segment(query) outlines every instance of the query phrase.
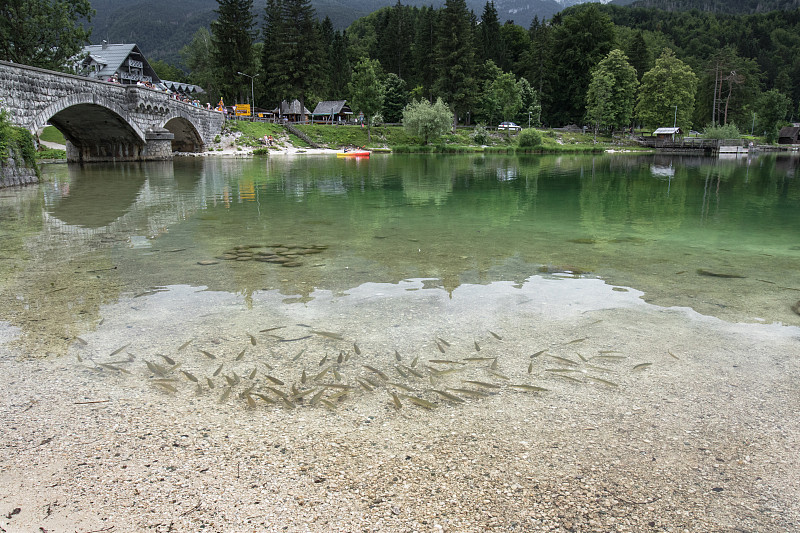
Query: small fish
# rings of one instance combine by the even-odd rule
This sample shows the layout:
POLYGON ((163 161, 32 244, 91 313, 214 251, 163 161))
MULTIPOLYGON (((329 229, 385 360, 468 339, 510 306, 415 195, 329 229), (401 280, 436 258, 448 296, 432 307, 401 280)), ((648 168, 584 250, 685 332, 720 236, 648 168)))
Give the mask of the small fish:
POLYGON ((533 392, 541 392, 548 391, 550 390, 545 388, 524 384, 509 384, 508 387, 533 392))
POLYGON ((224 377, 229 386, 232 387, 236 385, 236 380, 233 378, 227 375, 224 375, 224 377))
POLYGON ((401 366, 402 365, 394 365, 394 367, 398 374, 400 374, 400 376, 407 379, 408 377, 408 375, 401 366))
POLYGON ((365 391, 370 392, 374 390, 374 388, 370 386, 367 382, 358 378, 356 378, 356 380, 361 386, 365 391))
POLYGON ((528 367, 528 374, 530 374, 532 373, 534 364, 533 361, 531 361, 528 367))
POLYGON ((321 379, 327 374, 331 367, 327 367, 324 369, 318 374, 312 378, 315 382, 321 379))
POLYGON ((565 344, 566 345, 578 343, 582 342, 588 339, 588 337, 583 337, 585 338, 580 338, 574 339, 563 344, 565 344))
POLYGON ((580 359, 584 362, 585 362, 589 361, 581 354, 577 352, 576 353, 580 359))
POLYGON ((464 403, 463 399, 455 395, 445 391, 436 389, 428 389, 432 392, 437 394, 450 401, 457 403, 464 403))
POLYGON ((581 380, 564 374, 556 374, 556 376, 571 381, 579 383, 584 383, 581 380))
POLYGON ((248 408, 254 408, 256 407, 256 403, 255 401, 250 394, 245 394, 244 398, 247 402, 248 406, 248 408))
POLYGON ((403 365, 400 366, 404 367, 402 368, 411 374, 418 378, 423 378, 426 376, 425 375, 413 368, 407 367, 403 365))
POLYGON ((265 387, 274 393, 278 396, 285 399, 288 399, 288 395, 282 391, 276 388, 269 386, 265 387))
POLYGON ((243 357, 245 355, 246 349, 245 347, 237 356, 236 355, 235 361, 240 361, 243 357))
POLYGON ((204 392, 201 384, 199 383, 196 384, 195 394, 199 396, 200 395, 204 392))
POLYGON ((311 338, 311 335, 307 335, 299 337, 289 339, 278 337, 279 342, 295 342, 311 338))
POLYGON ((571 366, 578 366, 578 363, 569 359, 562 357, 549 354, 547 356, 562 362, 571 366))
POLYGON ((265 333, 281 329, 285 328, 287 326, 278 326, 276 327, 272 327, 264 329, 259 331, 261 333, 265 333))
POLYGON ((239 384, 241 380, 241 378, 239 377, 235 371, 233 372, 232 372, 234 380, 235 380, 235 384, 239 384))
POLYGON ((173 393, 177 392, 177 388, 173 386, 168 383, 160 382, 154 382, 154 384, 168 391, 173 393))
POLYGON ((307 375, 305 369, 303 369, 301 376, 301 384, 305 384, 307 380, 307 375))
POLYGON ((127 374, 131 374, 131 372, 123 368, 107 363, 97 363, 99 366, 107 369, 110 370, 122 372, 127 374))
POLYGON ((497 371, 488 368, 488 372, 498 378, 505 380, 509 380, 511 379, 507 376, 497 371))
POLYGON ((284 382, 281 380, 268 374, 265 374, 265 377, 270 381, 278 385, 284 385, 284 382))
POLYGON ((459 393, 463 395, 480 398, 484 398, 489 396, 489 394, 485 392, 481 391, 468 389, 458 388, 450 388, 447 390, 459 393))
POLYGON ((361 351, 357 344, 355 342, 353 345, 356 355, 361 355, 361 351))
POLYGON ((387 386, 388 385, 410 392, 411 392, 415 391, 412 388, 400 383, 394 382, 387 382, 387 386))
POLYGON ((674 359, 679 360, 680 360, 677 356, 670 351, 668 349, 668 354, 674 358, 674 359))
POLYGON ((76 336, 75 339, 77 341, 82 345, 84 346, 88 345, 87 341, 86 341, 80 337, 76 336))
POLYGON ((324 358, 320 360, 319 365, 320 367, 326 363, 328 359, 328 355, 327 354, 323 357, 324 358))
POLYGON ((411 368, 415 368, 417 364, 419 357, 420 356, 416 356, 412 361, 410 365, 411 368))
POLYGON ((601 350, 597 353, 603 354, 616 353, 621 353, 620 351, 614 350, 601 350))
POLYGON ((254 393, 252 394, 263 400, 265 403, 270 404, 274 404, 276 403, 273 399, 266 395, 261 393, 254 393))
POLYGON ((248 379, 252 380, 253 379, 256 377, 257 373, 257 368, 254 367, 252 371, 250 373, 248 377, 248 379))
POLYGON ((272 371, 273 369, 273 367, 267 363, 262 361, 259 362, 264 365, 268 371, 272 371))
POLYGON ((435 343, 438 349, 441 353, 445 353, 445 350, 443 346, 437 341, 435 341, 435 343))
POLYGON ((203 350, 199 350, 200 353, 211 359, 216 359, 216 356, 207 351, 203 350))
POLYGON ((587 364, 584 368, 590 369, 601 372, 609 373, 613 373, 613 371, 609 369, 601 367, 594 365, 587 364))
POLYGON ((350 392, 349 390, 343 390, 339 392, 334 394, 327 399, 327 401, 333 402, 338 401, 343 401, 347 396, 350 392))
POLYGON ((206 379, 209 389, 214 389, 215 387, 214 383, 212 379, 207 377, 206 379))
POLYGON ((232 389, 232 387, 228 387, 223 393, 220 398, 219 397, 218 403, 224 403, 229 397, 231 393, 232 389))
POLYGON ((343 338, 340 334, 332 332, 316 330, 310 330, 311 333, 319 335, 328 338, 336 340, 343 340, 343 338))
POLYGON ((322 388, 312 397, 309 403, 313 406, 317 404, 319 402, 326 390, 325 388, 322 388))
POLYGON ((502 340, 502 337, 495 333, 491 331, 488 332, 492 335, 492 336, 498 340, 502 340))
POLYGON ((157 375, 162 376, 166 375, 167 369, 155 363, 149 361, 145 361, 148 368, 152 373, 157 375))
POLYGON ((334 376, 334 379, 337 381, 341 381, 342 379, 342 377, 340 373, 334 368, 331 369, 331 370, 334 376))
POLYGON ((321 403, 327 408, 332 411, 336 409, 336 405, 330 401, 326 399, 321 399, 321 403))
POLYGON ((345 353, 344 358, 344 362, 348 362, 351 356, 351 354, 349 351, 345 353))
POLYGON ((181 351, 183 350, 191 344, 194 340, 195 339, 191 339, 187 341, 178 348, 177 351, 181 351))
POLYGON ((463 380, 464 383, 466 383, 479 386, 488 388, 497 389, 501 388, 501 386, 499 385, 486 382, 479 381, 473 380, 463 380))
POLYGON ((401 356, 397 350, 396 349, 394 353, 395 355, 396 361, 401 362, 402 360, 401 356))
POLYGON ((393 400, 394 408, 398 410, 402 408, 402 404, 397 394, 393 392, 391 392, 392 400, 393 400))
POLYGON ((287 397, 283 397, 282 395, 281 400, 285 407, 289 409, 295 409, 296 405, 287 397))
POLYGON ((432 359, 428 361, 431 363, 440 364, 465 365, 466 363, 459 361, 440 359, 432 359))
POLYGON ((342 364, 344 361, 344 352, 342 351, 340 351, 338 356, 337 358, 337 362, 338 364, 342 364))
POLYGON ((387 381, 388 381, 388 377, 386 374, 379 370, 371 366, 367 365, 363 365, 363 367, 378 375, 382 380, 387 381))
POLYGON ((76 354, 76 357, 78 362, 82 362, 83 360, 83 358, 78 354, 76 354))
POLYGON ((533 358, 531 359, 538 357, 546 352, 546 349, 542 350, 541 350, 531 355, 530 358, 533 358))
POLYGON ((213 377, 217 377, 219 375, 223 368, 224 364, 220 364, 219 366, 212 375, 213 377))
POLYGON ((490 369, 493 370, 497 370, 498 366, 498 359, 496 358, 494 358, 492 364, 491 362, 490 369))
POLYGON ((255 346, 257 345, 257 341, 255 337, 251 334, 248 333, 249 338, 252 345, 255 346))
POLYGON ((619 387, 616 383, 600 378, 589 376, 587 374, 586 378, 606 385, 612 387, 619 387))
POLYGON ((419 406, 430 410, 438 407, 438 405, 425 399, 421 398, 411 395, 403 395, 406 399, 419 406))
POLYGON ((353 390, 354 388, 353 386, 339 383, 323 383, 319 385, 325 388, 330 388, 340 390, 353 390))
POLYGON ((497 358, 491 357, 466 357, 468 358, 463 358, 464 361, 475 362, 482 362, 495 360, 497 358))
POLYGON ((457 372, 461 370, 461 368, 453 368, 442 370, 437 369, 426 365, 426 369, 434 376, 441 376, 457 372))
POLYGON ((169 365, 175 365, 176 363, 173 359, 165 355, 161 354, 156 354, 158 355, 164 359, 169 365))
POLYGON ((293 362, 297 361, 303 354, 305 351, 305 349, 303 349, 299 351, 297 355, 296 354, 292 360, 292 362, 293 362))
POLYGON ((633 367, 633 370, 638 370, 646 368, 652 365, 652 363, 650 362, 645 362, 647 363, 642 363, 638 364, 633 367))
POLYGON ((549 369, 545 369, 545 371, 555 373, 565 373, 576 372, 580 372, 580 370, 573 368, 566 369, 564 368, 547 368, 549 369))
POLYGON ((452 345, 447 341, 441 338, 442 337, 437 337, 438 341, 442 343, 444 346, 449 347, 452 345))
POLYGON ((188 378, 191 382, 198 383, 198 378, 194 376, 194 375, 187 371, 181 370, 181 372, 186 376, 187 380, 188 378))
POLYGON ((474 344, 475 350, 479 352, 481 349, 477 341, 474 341, 474 344))
POLYGON ((109 357, 112 356, 116 355, 124 350, 131 345, 130 344, 130 343, 120 347, 109 354, 109 357))

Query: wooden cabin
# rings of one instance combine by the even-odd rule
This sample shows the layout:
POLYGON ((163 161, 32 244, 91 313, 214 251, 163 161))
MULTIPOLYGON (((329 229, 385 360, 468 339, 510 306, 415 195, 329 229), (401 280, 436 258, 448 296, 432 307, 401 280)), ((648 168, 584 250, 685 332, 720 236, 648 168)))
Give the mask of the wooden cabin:
POLYGON ((792 126, 788 126, 783 128, 779 131, 778 142, 780 144, 792 145, 796 145, 800 144, 800 127, 792 126))
POLYGON ((353 113, 350 107, 347 105, 346 100, 339 100, 337 101, 323 101, 318 103, 312 114, 312 120, 316 120, 331 124, 336 123, 348 123, 352 118, 353 113))

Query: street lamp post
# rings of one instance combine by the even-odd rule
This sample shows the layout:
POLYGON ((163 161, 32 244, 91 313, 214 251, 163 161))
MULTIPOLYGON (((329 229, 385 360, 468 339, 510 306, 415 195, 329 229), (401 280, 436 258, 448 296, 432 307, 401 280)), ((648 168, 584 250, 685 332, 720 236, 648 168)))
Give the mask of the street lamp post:
POLYGON ((251 117, 255 116, 254 115, 254 78, 258 76, 260 74, 258 73, 255 75, 251 75, 241 72, 236 72, 240 75, 246 76, 250 78, 251 80, 251 117))
POLYGON ((677 105, 673 107, 675 108, 674 123, 673 128, 675 128, 677 124, 677 111, 678 107, 677 105))

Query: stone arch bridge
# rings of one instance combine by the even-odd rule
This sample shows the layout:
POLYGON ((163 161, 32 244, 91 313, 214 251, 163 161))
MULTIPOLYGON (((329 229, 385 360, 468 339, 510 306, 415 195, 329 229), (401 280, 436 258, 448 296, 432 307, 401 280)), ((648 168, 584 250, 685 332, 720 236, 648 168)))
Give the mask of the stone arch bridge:
POLYGON ((173 151, 188 152, 199 152, 219 134, 224 123, 224 114, 173 99, 167 93, 142 87, 123 85, 8 62, 0 61, 0 106, 9 111, 11 122, 27 129, 34 135, 48 123, 56 127, 65 137, 67 144, 67 160, 73 162, 171 160, 173 151))

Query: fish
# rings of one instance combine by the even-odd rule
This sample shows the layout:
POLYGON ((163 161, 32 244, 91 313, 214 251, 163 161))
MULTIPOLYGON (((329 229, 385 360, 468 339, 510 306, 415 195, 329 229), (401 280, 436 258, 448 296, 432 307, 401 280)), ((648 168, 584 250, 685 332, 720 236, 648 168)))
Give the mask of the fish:
POLYGON ((549 389, 544 388, 536 386, 524 384, 508 384, 507 387, 533 392, 542 392, 549 391, 549 389))
POLYGON ((194 340, 195 339, 190 339, 181 345, 177 350, 177 351, 181 351, 183 350, 191 344, 194 340))
POLYGON ((427 370, 434 376, 440 376, 449 374, 460 371, 462 368, 451 368, 443 370, 440 370, 426 365, 427 370))
POLYGON ((325 388, 322 388, 312 397, 310 401, 310 405, 314 406, 315 405, 319 402, 326 390, 325 388))
POLYGON ((343 399, 351 392, 348 390, 343 390, 339 392, 334 394, 327 399, 327 401, 331 401, 331 402, 344 400, 343 399))
POLYGON ((247 402, 248 406, 248 408, 254 408, 256 407, 256 403, 255 401, 250 394, 245 394, 244 397, 247 402))
POLYGON ((251 334, 248 333, 249 338, 252 345, 255 346, 257 345, 257 341, 255 337, 251 334))
POLYGON ((646 368, 652 365, 652 363, 650 362, 644 362, 646 363, 641 363, 634 366, 633 369, 634 370, 638 370, 646 368))
POLYGON ((584 362, 585 362, 589 361, 581 354, 577 352, 576 353, 580 359, 584 362))
POLYGON ((493 357, 466 357, 468 358, 463 358, 464 361, 474 362, 478 362, 491 361, 497 359, 493 357))
POLYGON ((269 386, 265 387, 274 393, 278 396, 284 399, 288 399, 288 395, 282 391, 274 387, 269 386))
POLYGON ((273 369, 273 367, 267 363, 262 361, 259 362, 264 365, 268 371, 272 371, 273 369))
POLYGON ((435 341, 435 343, 438 349, 441 353, 445 353, 445 350, 443 346, 437 341, 435 341))
POLYGON ((488 332, 492 335, 492 336, 498 340, 502 340, 502 337, 495 333, 491 331, 488 332))
POLYGON ((124 350, 128 347, 129 347, 131 343, 129 343, 125 345, 118 348, 111 353, 110 352, 109 357, 113 356, 118 354, 124 350))
POLYGON ((338 356, 337 359, 337 363, 340 364, 344 362, 344 352, 342 351, 340 351, 338 356))
POLYGON ((465 365, 466 363, 459 361, 440 359, 432 359, 427 362, 438 364, 448 364, 461 365, 465 365))
POLYGON ((122 372, 127 374, 131 374, 131 372, 123 368, 107 363, 97 363, 98 365, 99 366, 107 369, 110 370, 122 372))
POLYGON ((387 381, 388 381, 388 377, 386 374, 379 370, 369 365, 361 365, 365 368, 378 375, 382 380, 387 381))
POLYGON ((232 387, 228 387, 219 398, 218 403, 224 403, 229 397, 231 393, 232 389, 232 387))
POLYGON ((505 380, 510 380, 510 378, 503 374, 497 371, 490 369, 486 370, 491 374, 498 378, 505 380))
POLYGON ((363 380, 356 378, 356 380, 361 386, 365 391, 370 392, 374 390, 374 388, 368 384, 368 383, 363 380))
POLYGON ((586 375, 586 378, 606 385, 612 387, 618 387, 618 384, 615 383, 604 379, 586 375))
POLYGON ((281 329, 285 328, 287 326, 278 326, 276 327, 272 327, 260 330, 258 331, 261 333, 265 333, 281 329))
POLYGON ((344 340, 343 336, 337 333, 325 331, 315 330, 310 330, 311 333, 328 338, 336 340, 344 340))
POLYGON ((357 344, 355 342, 353 345, 356 355, 361 355, 361 351, 357 344))
POLYGON ((496 358, 494 358, 492 363, 490 365, 490 369, 495 370, 497 370, 498 366, 498 359, 496 358))
POLYGON ((566 345, 578 343, 582 342, 588 339, 588 337, 583 337, 585 338, 580 338, 574 339, 563 344, 565 344, 566 345))
POLYGON ((236 385, 236 380, 233 378, 227 375, 224 375, 224 377, 229 386, 231 387, 236 385))
POLYGON ((207 351, 203 350, 199 350, 200 353, 211 359, 216 359, 216 356, 207 351))
POLYGON ((168 383, 160 382, 154 382, 154 384, 170 392, 176 393, 177 392, 177 388, 172 385, 168 383))
POLYGON ((248 379, 252 379, 251 380, 255 378, 257 374, 257 369, 255 366, 252 371, 250 373, 248 377, 248 379))
POLYGON ((370 384, 373 388, 378 388, 379 386, 379 384, 368 377, 364 377, 363 380, 370 384))
POLYGON ((474 341, 474 347, 476 351, 480 351, 481 349, 477 341, 474 341))
POLYGON ((405 398, 415 404, 426 409, 433 409, 438 407, 438 405, 425 399, 421 398, 411 395, 404 395, 405 398))
POLYGON ((327 374, 331 367, 327 367, 324 369, 318 374, 312 378, 315 382, 321 379, 327 374))
POLYGON ((214 389, 215 387, 214 383, 212 379, 207 377, 206 379, 209 389, 214 389))
POLYGON ((566 369, 562 368, 547 368, 549 369, 545 369, 545 371, 555 373, 563 373, 576 372, 580 372, 580 370, 573 368, 566 369))
POLYGON ((499 385, 486 382, 479 381, 473 380, 463 380, 463 383, 465 383, 479 386, 488 388, 497 389, 501 388, 501 386, 499 385))
POLYGON ((305 349, 303 349, 299 351, 297 355, 296 354, 292 360, 292 362, 293 362, 297 361, 303 354, 305 351, 305 349))
POLYGON ((246 349, 245 347, 240 353, 236 356, 235 361, 240 361, 243 357, 245 355, 246 349))
POLYGON ((336 410, 336 405, 330 401, 326 399, 321 399, 321 403, 327 408, 330 410, 336 410))
POLYGON ((270 404, 274 404, 276 403, 273 399, 266 395, 261 393, 253 393, 253 394, 261 399, 266 403, 270 404))
POLYGON ((148 368, 152 373, 161 376, 165 376, 168 370, 165 368, 155 363, 149 361, 145 361, 148 368))
POLYGON ((609 369, 593 365, 586 364, 588 365, 584 366, 588 369, 591 369, 597 371, 608 373, 613 373, 613 371, 609 369))
POLYGON ((397 350, 396 349, 394 353, 395 355, 396 361, 401 362, 402 360, 401 356, 397 350))
POLYGON ((677 356, 670 351, 668 349, 668 354, 674 358, 674 359, 679 360, 680 360, 677 356))
POLYGON ((597 353, 603 354, 616 353, 621 353, 620 351, 616 350, 601 350, 597 353))
POLYGON ((410 365, 411 369, 412 368, 416 367, 419 357, 420 356, 416 356, 412 361, 410 365))
POLYGON ((241 379, 234 370, 232 373, 235 381, 235 384, 239 384, 241 380, 241 379))
POLYGON ((402 403, 401 403, 399 398, 396 393, 392 392, 391 393, 392 398, 394 406, 396 410, 398 410, 402 408, 402 403))
POLYGON ((307 375, 305 369, 303 369, 301 376, 301 384, 305 384, 307 380, 307 375))
POLYGON ((198 378, 189 372, 184 370, 181 370, 181 372, 186 376, 187 380, 188 378, 191 382, 198 383, 198 378))
POLYGON ((220 364, 219 366, 212 375, 213 377, 217 377, 219 375, 223 368, 224 364, 220 364))
POLYGON ((437 337, 438 341, 442 343, 444 346, 449 347, 452 345, 447 341, 441 338, 442 337, 437 337))
POLYGON ((571 366, 578 366, 578 363, 569 359, 562 357, 549 354, 547 354, 548 356, 571 366))
POLYGON ((457 403, 464 403, 463 399, 457 396, 446 391, 435 389, 429 389, 429 391, 437 394, 450 401, 457 403))
POLYGON ((533 358, 531 359, 538 357, 543 354, 548 350, 545 349, 543 350, 541 350, 531 355, 530 358, 533 358))
POLYGON ((400 374, 400 376, 407 379, 408 378, 408 374, 405 372, 401 366, 402 365, 394 365, 394 367, 398 374, 400 374))
POLYGON ((340 373, 334 368, 331 369, 331 370, 334 376, 334 379, 337 381, 341 381, 342 379, 342 377, 340 373))
POLYGON ((447 390, 459 393, 464 395, 473 397, 484 398, 489 396, 489 394, 485 392, 477 390, 466 389, 460 388, 450 388, 447 390))
POLYGON ((77 341, 82 345, 84 346, 88 345, 87 341, 86 341, 80 337, 76 336, 75 339, 77 341))
POLYGON ((169 365, 175 365, 176 363, 173 359, 165 355, 161 354, 156 354, 158 355, 164 359, 169 365))
POLYGON ((344 358, 344 362, 348 362, 351 356, 351 354, 349 351, 345 353, 344 358))
POLYGON ((284 382, 281 380, 268 374, 265 374, 265 377, 270 381, 278 385, 284 385, 284 382))
POLYGON ((311 335, 307 335, 303 336, 289 339, 278 337, 279 342, 295 342, 311 338, 311 335))
POLYGON ((289 409, 295 409, 296 405, 287 397, 283 397, 282 395, 281 400, 285 407, 289 409))
POLYGON ((391 385, 392 386, 409 392, 413 392, 414 390, 412 388, 400 383, 394 382, 387 382, 387 385, 391 385))
POLYGON ((196 384, 195 394, 199 396, 200 395, 203 393, 203 389, 201 384, 199 383, 196 384))
POLYGON ((328 360, 328 355, 326 354, 320 361, 318 366, 322 367, 321 366, 328 360))
POLYGON ((533 361, 531 361, 528 367, 528 374, 531 374, 533 370, 533 365, 534 367, 533 361))
POLYGON ((563 374, 556 374, 556 376, 561 378, 566 379, 570 381, 581 383, 583 383, 584 382, 580 380, 571 376, 570 376, 563 374))

